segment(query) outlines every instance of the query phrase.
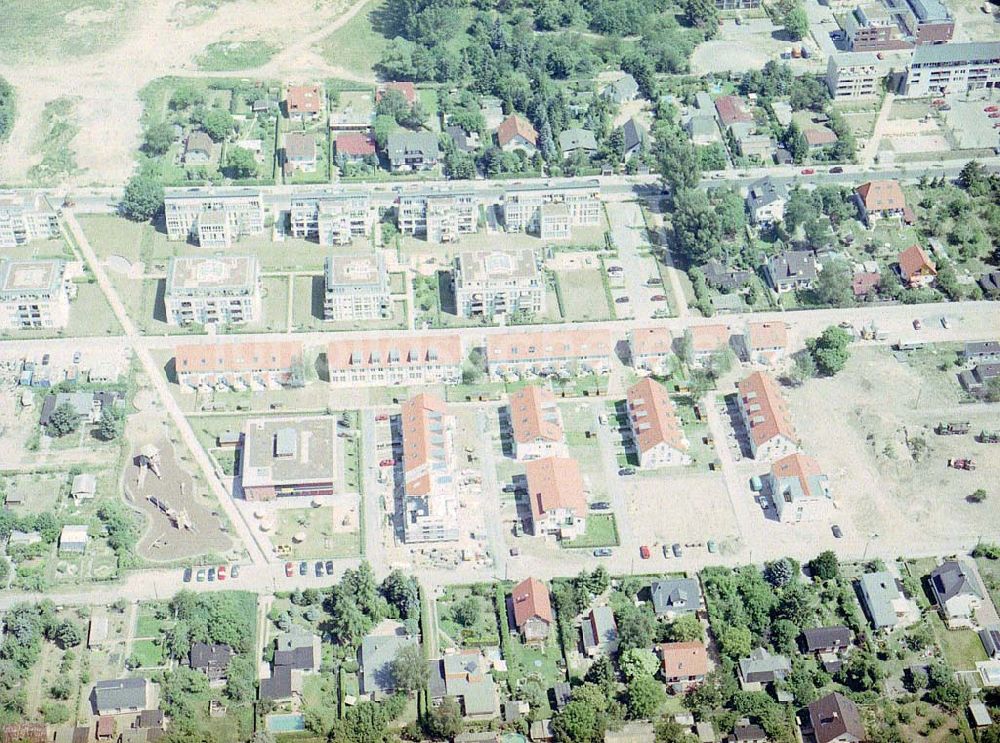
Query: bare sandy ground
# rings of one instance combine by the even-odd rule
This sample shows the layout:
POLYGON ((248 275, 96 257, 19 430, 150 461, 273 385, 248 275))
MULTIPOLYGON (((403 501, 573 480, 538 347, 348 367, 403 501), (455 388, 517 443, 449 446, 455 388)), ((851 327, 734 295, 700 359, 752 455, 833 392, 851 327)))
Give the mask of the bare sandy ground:
MULTIPOLYGON (((9 80, 18 92, 18 115, 10 140, 0 147, 0 183, 24 183, 28 170, 40 159, 37 150, 44 104, 67 94, 80 98, 75 110, 80 130, 72 144, 80 172, 65 185, 117 184, 126 180, 132 171, 141 133, 139 121, 142 109, 137 93, 152 80, 168 75, 200 77, 225 76, 302 81, 327 77, 337 77, 364 80, 362 75, 330 65, 311 47, 351 19, 368 0, 336 0, 325 4, 308 0, 285 0, 279 3, 262 0, 234 0, 212 12, 191 16, 177 0, 147 0, 136 13, 119 43, 97 53, 72 59, 26 59, 19 65, 0 65, 0 75, 9 80), (263 68, 223 73, 210 73, 197 70, 194 60, 209 44, 221 40, 242 40, 273 36, 276 28, 288 42, 263 68)), ((75 14, 68 22, 80 23, 75 14)))

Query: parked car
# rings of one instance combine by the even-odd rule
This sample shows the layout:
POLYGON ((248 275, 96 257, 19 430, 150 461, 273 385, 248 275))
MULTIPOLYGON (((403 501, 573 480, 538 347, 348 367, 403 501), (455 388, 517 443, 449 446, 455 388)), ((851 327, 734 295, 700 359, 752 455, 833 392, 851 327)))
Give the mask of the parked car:
POLYGON ((619 273, 623 271, 622 267, 615 265, 611 265, 606 268, 607 273, 619 273))
POLYGON ((628 303, 630 300, 628 296, 622 296, 615 299, 615 303, 620 304, 628 303))
POLYGON ((835 166, 831 168, 830 168, 829 172, 832 174, 839 174, 844 172, 844 168, 841 166, 835 166))
POLYGON ((608 548, 598 548, 593 551, 593 555, 596 557, 610 557, 612 554, 612 550, 608 548))
POLYGON ((984 112, 991 113, 995 112, 1000 111, 1000 107, 999 107, 995 105, 991 105, 984 108, 984 112))
POLYGON ((995 112, 997 113, 990 113, 989 116, 990 119, 995 119, 1000 118, 1000 112, 995 112))
POLYGON ((225 581, 227 573, 227 569, 224 565, 218 567, 217 572, 217 576, 219 581, 225 581))
POLYGON ((590 505, 591 510, 595 510, 599 511, 610 510, 611 506, 610 502, 603 501, 599 501, 591 504, 590 505))
POLYGON ((184 569, 183 574, 183 583, 187 583, 191 582, 193 573, 193 569, 189 567, 184 569))
POLYGON ((72 363, 75 364, 79 364, 81 359, 82 355, 80 351, 75 351, 72 358, 72 363))
POLYGON ((620 468, 618 472, 619 476, 630 476, 635 474, 636 470, 632 467, 624 467, 620 468))
POLYGON ((379 467, 391 467, 395 465, 395 459, 384 459, 379 462, 379 467))
POLYGON ((640 548, 640 555, 641 559, 645 560, 650 558, 651 554, 649 547, 643 544, 640 548))
POLYGON ((652 277, 646 280, 646 284, 649 286, 661 286, 663 283, 662 279, 658 277, 652 277))
POLYGON ((840 525, 832 525, 832 532, 834 537, 840 539, 843 535, 840 525))
POLYGON ((717 552, 718 548, 717 543, 713 540, 708 540, 707 545, 708 552, 713 554, 717 552))
POLYGON ((209 567, 207 573, 207 578, 208 582, 214 582, 216 577, 216 571, 214 567, 209 567))
POLYGON ((315 577, 324 577, 324 566, 322 561, 316 561, 314 567, 315 577))
POLYGON ((950 322, 947 317, 942 317, 940 321, 943 328, 946 329, 950 329, 950 322))
POLYGON ((206 570, 203 568, 197 571, 196 582, 204 582, 206 578, 206 570))
POLYGON ((921 319, 914 319, 912 323, 914 329, 918 331, 922 329, 922 324, 920 320, 921 319))
POLYGON ((683 553, 680 543, 674 543, 672 546, 672 550, 675 557, 681 557, 683 553))
POLYGON ((286 577, 292 577, 294 572, 294 566, 292 562, 286 562, 285 567, 285 573, 286 577))
POLYGON ((802 170, 801 171, 801 175, 811 175, 815 174, 815 170, 812 168, 806 168, 802 170))
POLYGON ((377 414, 375 418, 376 423, 377 422, 383 422, 388 420, 388 415, 383 413, 381 414, 377 414))
POLYGON ((233 564, 230 569, 230 579, 234 579, 238 578, 240 572, 240 568, 238 564, 233 564))
POLYGON ((332 576, 334 572, 334 564, 332 560, 327 560, 325 564, 325 571, 327 576, 332 576))
POLYGON ((308 566, 306 561, 301 561, 299 565, 299 576, 305 576, 308 571, 308 566))
POLYGON ((666 295, 659 294, 653 295, 650 299, 650 301, 655 302, 664 302, 668 299, 666 295))
POLYGON ((663 558, 667 559, 671 559, 672 554, 668 545, 664 544, 662 547, 663 558))

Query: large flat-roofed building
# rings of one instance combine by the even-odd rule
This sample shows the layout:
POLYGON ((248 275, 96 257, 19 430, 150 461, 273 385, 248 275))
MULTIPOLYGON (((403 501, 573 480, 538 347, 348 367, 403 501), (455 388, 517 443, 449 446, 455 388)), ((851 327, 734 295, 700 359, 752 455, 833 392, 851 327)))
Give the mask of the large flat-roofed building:
POLYGON ((595 181, 557 184, 551 183, 524 184, 507 187, 503 197, 503 216, 507 232, 524 231, 538 235, 543 239, 557 239, 568 236, 564 231, 565 227, 600 225, 601 219, 601 191, 599 182, 595 181))
POLYGON ((663 386, 647 377, 628 388, 626 392, 626 404, 633 448, 642 469, 654 469, 668 466, 689 464, 692 460, 688 453, 689 445, 674 406, 663 386))
POLYGON ((738 384, 739 406, 744 425, 749 433, 749 440, 752 456, 759 460, 768 460, 795 452, 799 445, 799 440, 791 421, 788 407, 774 378, 762 372, 754 372, 738 384))
POLYGON ((177 345, 175 352, 175 371, 178 383, 186 387, 214 386, 221 383, 233 389, 273 389, 280 386, 300 386, 305 383, 304 350, 301 342, 287 341, 259 342, 240 342, 227 340, 209 344, 203 343, 177 345))
POLYGON ((253 256, 223 256, 219 257, 172 257, 168 263, 166 285, 164 297, 167 322, 172 325, 207 324, 211 323, 230 324, 243 324, 259 320, 262 312, 260 270, 257 258, 253 256))
POLYGON ((885 65, 874 52, 850 52, 830 55, 828 62, 826 80, 831 95, 835 100, 877 98, 882 93, 882 84, 888 71, 885 65))
POLYGON ((333 321, 372 320, 391 317, 391 304, 389 280, 384 259, 379 253, 355 256, 335 255, 326 257, 324 275, 324 320, 333 321))
POLYGON ((408 335, 404 337, 369 337, 352 340, 335 340, 328 345, 327 352, 330 385, 342 387, 363 386, 387 386, 442 383, 455 385, 461 381, 462 350, 460 337, 456 334, 408 335))
POLYGON ((245 236, 262 234, 264 230, 264 209, 261 189, 236 187, 224 188, 166 188, 164 196, 164 209, 168 240, 195 240, 200 247, 223 248, 229 247, 233 241, 245 236))
POLYGON ((534 316, 546 311, 545 280, 533 250, 529 249, 503 250, 497 249, 460 252, 455 259, 454 282, 455 303, 459 314, 464 317, 511 315, 523 312, 534 316))
POLYGON ((400 231, 404 234, 424 238, 429 242, 437 243, 454 242, 460 235, 474 233, 478 230, 479 210, 478 200, 475 193, 445 190, 438 192, 424 192, 400 195, 398 205, 397 221, 400 231))
POLYGON ((43 328, 62 328, 68 324, 71 284, 66 278, 66 263, 61 260, 16 260, 0 259, 0 329, 9 330, 43 328))
POLYGON ((43 194, 37 193, 9 192, 0 192, 0 248, 11 248, 36 240, 57 238, 60 233, 57 213, 43 194))
POLYGON ((948 94, 959 94, 975 90, 1000 87, 1000 41, 938 44, 924 44, 916 48, 907 71, 905 95, 909 97, 923 97, 948 94))
POLYGON ((336 477, 336 419, 331 416, 254 419, 248 421, 244 432, 241 462, 241 484, 247 501, 266 501, 285 496, 301 496, 314 497, 334 494, 336 477))
POLYGON ((403 457, 402 493, 404 508, 404 542, 411 543, 454 541, 460 537, 457 484, 454 471, 454 438, 455 421, 444 402, 435 396, 421 393, 402 404, 400 423, 403 457))
POLYGON ((945 5, 939 0, 889 0, 891 8, 908 38, 918 45, 925 44, 939 44, 951 41, 954 33, 955 23, 954 18, 945 5))
POLYGON ((902 32, 896 18, 880 0, 865 2, 857 6, 844 17, 844 29, 851 52, 876 52, 886 50, 908 49, 913 44, 902 37, 902 32))
POLYGON ((514 458, 520 462, 549 456, 568 457, 568 449, 565 440, 561 414, 554 394, 546 388, 535 386, 527 386, 511 393, 508 408, 510 437, 512 441, 514 458))
POLYGON ((326 190, 292 196, 290 207, 290 232, 293 237, 316 240, 322 245, 333 246, 350 244, 353 238, 370 236, 375 217, 369 193, 326 190))
POLYGON ((715 0, 715 7, 719 10, 730 11, 747 10, 759 8, 761 4, 761 0, 715 0))
POLYGON ((542 376, 581 376, 589 374, 606 374, 610 370, 613 347, 609 334, 602 330, 567 329, 547 332, 512 332, 490 335, 487 339, 487 362, 489 374, 496 379, 542 376))

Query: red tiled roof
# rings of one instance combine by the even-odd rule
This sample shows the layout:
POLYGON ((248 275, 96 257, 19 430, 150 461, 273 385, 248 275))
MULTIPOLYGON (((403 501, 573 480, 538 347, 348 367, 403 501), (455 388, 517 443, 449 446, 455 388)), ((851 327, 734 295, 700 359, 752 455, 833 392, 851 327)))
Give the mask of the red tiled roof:
POLYGON ((901 211, 906 209, 905 196, 899 182, 892 180, 868 181, 855 189, 868 212, 901 211))
POLYGON ((698 676, 704 676, 708 670, 708 659, 707 652, 703 644, 699 642, 675 642, 660 644, 661 661, 664 677, 668 679, 698 676))
POLYGON ((715 106, 720 120, 724 127, 728 127, 734 123, 750 123, 754 121, 753 115, 745 110, 741 99, 735 96, 722 96, 715 100, 715 106))
POLYGON ((766 322, 752 322, 747 324, 747 337, 750 350, 761 350, 786 347, 788 338, 786 326, 782 323, 766 322))
POLYGON ((549 592, 547 588, 541 581, 529 577, 514 587, 511 594, 515 626, 520 630, 529 619, 537 618, 551 625, 554 621, 554 616, 552 611, 549 592))
POLYGON ((375 154, 375 143, 373 139, 369 134, 360 132, 345 132, 337 135, 335 142, 335 146, 337 154, 362 157, 375 154))
POLYGON ((456 334, 427 336, 414 334, 399 338, 372 337, 353 340, 336 340, 327 345, 328 366, 332 370, 359 368, 385 368, 419 366, 426 364, 443 365, 460 364, 462 360, 460 337, 456 334))
POLYGON ((672 352, 672 338, 670 330, 664 327, 633 329, 631 337, 631 351, 633 355, 639 357, 654 354, 666 354, 672 352))
POLYGON ((401 422, 403 446, 403 461, 407 479, 406 491, 408 495, 418 496, 427 495, 431 488, 431 479, 429 473, 410 475, 422 469, 426 470, 432 462, 434 449, 433 443, 435 420, 449 415, 446 404, 441 399, 426 393, 421 393, 401 404, 401 422))
POLYGON ((557 418, 556 399, 552 392, 547 389, 535 386, 526 386, 510 395, 510 413, 513 436, 517 443, 523 444, 539 440, 558 442, 563 439, 563 430, 557 418))
POLYGON ((805 130, 804 135, 810 147, 815 147, 835 144, 838 140, 837 135, 828 127, 818 128, 805 130))
POLYGON ((628 388, 626 396, 628 410, 637 447, 642 454, 663 442, 677 451, 687 451, 688 443, 676 414, 674 406, 663 386, 647 377, 628 388))
POLYGON ((547 457, 528 461, 525 465, 525 472, 528 486, 530 506, 533 518, 540 518, 550 512, 561 508, 569 510, 582 519, 587 514, 587 505, 583 487, 583 481, 577 463, 574 459, 562 457, 547 457))
POLYGON ((855 297, 862 297, 868 294, 871 289, 878 286, 881 280, 881 275, 876 272, 859 272, 854 274, 852 281, 852 289, 855 297))
POLYGON ((780 434, 793 442, 798 440, 789 416, 787 405, 774 379, 770 376, 759 371, 753 373, 739 383, 738 387, 740 398, 749 418, 751 436, 758 447, 780 434))
POLYGON ((303 343, 291 341, 275 341, 273 342, 239 343, 220 342, 213 344, 190 344, 178 345, 175 350, 175 365, 177 373, 217 373, 250 371, 258 369, 290 369, 295 358, 301 358, 303 354, 303 343))
POLYGON ((321 104, 322 100, 320 88, 316 85, 308 85, 304 86, 289 86, 287 90, 286 101, 287 108, 289 113, 319 113, 321 109, 321 104))
POLYGON ((898 259, 899 266, 901 275, 907 279, 913 279, 919 276, 926 275, 937 275, 936 266, 923 249, 919 245, 915 244, 900 253, 898 259))
POLYGON ((703 353, 716 351, 724 348, 729 344, 730 331, 726 325, 700 325, 689 328, 692 352, 703 353))
POLYGON ((533 126, 526 120, 515 114, 511 114, 497 127, 497 137, 499 145, 502 147, 512 141, 518 134, 533 145, 537 144, 537 133, 533 126))
POLYGON ((410 82, 389 82, 379 86, 376 92, 376 102, 380 100, 383 94, 388 91, 393 90, 400 92, 404 97, 409 105, 412 106, 416 103, 417 95, 414 83, 410 82))

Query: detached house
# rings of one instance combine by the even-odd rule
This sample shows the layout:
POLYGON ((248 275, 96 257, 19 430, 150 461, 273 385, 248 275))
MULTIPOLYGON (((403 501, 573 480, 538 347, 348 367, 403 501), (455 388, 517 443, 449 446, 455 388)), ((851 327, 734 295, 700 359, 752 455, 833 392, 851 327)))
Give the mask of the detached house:
POLYGON ((744 691, 761 691, 768 684, 784 680, 791 671, 791 664, 788 658, 784 656, 771 654, 766 648, 761 647, 754 649, 748 657, 740 659, 738 666, 738 671, 741 687, 744 691))
POLYGON ((770 288, 780 294, 790 291, 811 288, 818 274, 818 268, 814 255, 808 251, 787 251, 783 253, 770 257, 764 267, 765 278, 770 288))
POLYGON ((553 534, 562 539, 572 539, 584 533, 587 519, 587 504, 582 477, 576 459, 560 457, 548 457, 529 461, 525 465, 531 520, 531 532, 536 535, 553 534))
POLYGON ((692 460, 688 453, 689 443, 678 418, 673 404, 663 386, 647 377, 632 385, 626 392, 626 404, 633 448, 643 469, 652 469, 668 466, 689 464, 692 460))
POLYGON ((894 180, 880 180, 865 183, 855 189, 855 200, 859 208, 861 219, 869 228, 877 219, 898 217, 909 223, 912 219, 912 214, 906 204, 905 196, 899 182, 894 180))
POLYGON ((579 152, 589 157, 597 153, 597 145, 594 133, 590 130, 579 128, 570 128, 560 133, 559 138, 559 145, 564 157, 573 157, 579 152))
POLYGON ((201 131, 195 131, 188 135, 185 145, 184 162, 189 165, 196 164, 203 164, 209 162, 212 156, 214 144, 209 135, 201 131))
POLYGON ((736 337, 742 359, 753 364, 772 365, 779 363, 785 356, 788 342, 787 329, 785 323, 773 322, 752 322, 747 324, 745 334, 736 337))
POLYGON ((581 626, 582 642, 585 653, 589 657, 596 657, 616 652, 618 647, 618 631, 613 612, 609 606, 601 606, 593 608, 585 615, 581 626))
POLYGON ((527 578, 513 588, 509 599, 514 625, 525 643, 540 644, 544 645, 554 624, 554 618, 548 589, 542 582, 534 578, 527 578))
POLYGON ((298 86, 289 86, 286 93, 286 110, 289 118, 298 121, 311 121, 319 118, 323 109, 323 98, 321 88, 317 85, 302 85, 298 86))
POLYGON ((284 157, 286 171, 316 172, 317 168, 317 143, 314 134, 295 132, 290 132, 285 136, 284 157))
POLYGON ((673 578, 652 582, 650 589, 651 602, 656 616, 661 618, 672 619, 681 615, 697 613, 702 608, 702 601, 700 587, 698 581, 692 578, 673 578))
POLYGON ((868 740, 858 707, 854 702, 839 693, 832 693, 807 705, 807 723, 803 732, 811 733, 816 743, 863 743, 868 740))
POLYGON ((550 456, 563 457, 568 456, 561 416, 555 397, 549 389, 536 386, 526 386, 510 394, 509 415, 515 460, 524 461, 550 456))
POLYGON ((974 626, 976 611, 982 607, 986 593, 976 573, 971 567, 956 560, 950 560, 943 563, 930 573, 929 581, 935 601, 951 627, 974 626))
POLYGON ((771 376, 761 372, 754 372, 738 384, 739 406, 744 425, 749 432, 750 446, 753 457, 759 460, 768 460, 797 451, 799 441, 791 421, 787 405, 775 380, 771 376))
POLYGON ((660 644, 661 668, 665 683, 678 691, 682 691, 692 686, 703 682, 708 671, 708 656, 704 645, 700 642, 673 642, 660 644))
POLYGON ((529 121, 515 114, 511 114, 501 122, 496 131, 498 147, 507 152, 512 152, 519 149, 531 156, 536 152, 538 141, 538 134, 529 121))
POLYGON ((768 177, 750 186, 746 200, 746 205, 752 222, 757 225, 767 227, 783 220, 785 207, 788 200, 788 190, 783 184, 777 184, 768 177))
POLYGON ((858 585, 863 607, 875 630, 888 629, 907 626, 920 619, 920 612, 914 601, 906 597, 901 590, 894 577, 887 572, 865 573, 859 578, 858 585))
POLYGON ((191 669, 200 671, 206 675, 210 682, 224 681, 227 676, 229 664, 234 655, 231 646, 224 644, 208 644, 200 642, 196 642, 191 645, 189 656, 189 664, 191 669))
POLYGON ((624 149, 623 156, 626 161, 638 154, 642 149, 643 144, 646 138, 646 130, 640 125, 635 118, 630 118, 622 125, 624 144, 624 149))
POLYGON ((937 273, 936 265, 919 245, 915 244, 900 252, 897 265, 900 278, 904 284, 911 288, 928 287, 935 281, 937 273))
POLYGON ((772 465, 771 471, 764 476, 764 492, 773 502, 777 511, 779 520, 784 523, 796 523, 823 519, 832 516, 833 502, 830 494, 828 477, 822 472, 818 463, 812 458, 800 453, 794 453, 780 459, 772 465))
POLYGON ((602 96, 612 102, 619 105, 626 102, 634 100, 639 97, 639 86, 634 77, 630 74, 626 74, 614 82, 605 87, 602 92, 602 96))
POLYGON ((431 132, 419 132, 395 131, 390 134, 387 141, 386 152, 391 168, 393 172, 429 170, 439 163, 440 155, 439 144, 437 135, 431 132))

